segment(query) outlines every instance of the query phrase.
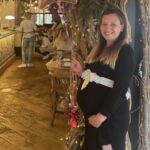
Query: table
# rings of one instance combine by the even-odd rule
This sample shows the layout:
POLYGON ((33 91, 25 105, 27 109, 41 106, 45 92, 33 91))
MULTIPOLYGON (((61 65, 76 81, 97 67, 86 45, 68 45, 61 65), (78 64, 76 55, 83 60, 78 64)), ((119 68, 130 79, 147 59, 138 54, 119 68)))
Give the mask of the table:
POLYGON ((49 68, 49 74, 51 78, 51 87, 50 94, 51 94, 53 98, 52 107, 52 111, 51 126, 53 126, 54 125, 55 115, 57 111, 58 103, 60 96, 61 96, 68 100, 67 106, 69 102, 70 97, 69 99, 70 94, 69 90, 70 80, 70 67, 66 67, 62 66, 60 67, 52 66, 50 67, 49 68))

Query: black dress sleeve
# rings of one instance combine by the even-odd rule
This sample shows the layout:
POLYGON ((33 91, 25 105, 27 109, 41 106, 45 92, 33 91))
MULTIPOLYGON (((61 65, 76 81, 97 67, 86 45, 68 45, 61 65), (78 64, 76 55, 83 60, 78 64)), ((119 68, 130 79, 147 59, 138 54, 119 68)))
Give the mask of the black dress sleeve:
POLYGON ((115 112, 123 100, 125 100, 125 96, 129 86, 130 82, 131 79, 135 68, 135 59, 133 50, 130 46, 126 44, 120 50, 116 64, 114 72, 114 85, 112 89, 110 91, 108 95, 104 101, 103 105, 100 106, 100 113, 101 113, 106 116, 109 117, 115 112))

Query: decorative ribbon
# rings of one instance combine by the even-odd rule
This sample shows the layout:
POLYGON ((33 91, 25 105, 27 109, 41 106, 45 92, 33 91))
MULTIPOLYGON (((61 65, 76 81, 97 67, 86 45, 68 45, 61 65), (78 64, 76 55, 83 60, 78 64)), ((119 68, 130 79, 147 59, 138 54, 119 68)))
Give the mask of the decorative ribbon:
MULTIPOLYGON (((88 69, 84 71, 81 76, 84 80, 82 86, 81 85, 81 90, 82 90, 87 87, 87 86, 89 83, 90 82, 94 82, 98 84, 100 84, 106 86, 110 88, 113 88, 114 82, 114 81, 105 77, 101 77, 95 73, 94 73, 90 71, 92 70, 88 69)), ((128 90, 125 96, 126 96, 127 100, 131 98, 130 90, 128 88, 128 90)))
POLYGON ((103 85, 108 87, 113 88, 114 82, 114 81, 105 77, 101 77, 95 73, 94 73, 90 71, 92 70, 88 69, 83 72, 81 77, 84 79, 83 83, 81 87, 81 91, 82 90, 87 86, 89 82, 95 82, 95 83, 103 85))

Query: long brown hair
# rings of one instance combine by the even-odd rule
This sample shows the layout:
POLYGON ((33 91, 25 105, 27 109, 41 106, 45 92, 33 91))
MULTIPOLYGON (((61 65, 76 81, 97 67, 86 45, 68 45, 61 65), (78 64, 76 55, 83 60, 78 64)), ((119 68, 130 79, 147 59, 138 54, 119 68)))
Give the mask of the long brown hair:
POLYGON ((102 16, 101 14, 100 24, 101 26, 103 16, 105 15, 114 14, 119 18, 121 25, 123 25, 123 30, 120 34, 116 40, 111 46, 107 47, 106 46, 106 41, 103 37, 100 31, 99 41, 98 45, 92 50, 86 60, 89 63, 97 61, 99 61, 103 62, 103 63, 108 65, 113 69, 115 68, 115 64, 119 53, 120 48, 127 42, 127 23, 126 18, 123 12, 118 8, 110 8, 112 9, 107 9, 103 11, 102 16))

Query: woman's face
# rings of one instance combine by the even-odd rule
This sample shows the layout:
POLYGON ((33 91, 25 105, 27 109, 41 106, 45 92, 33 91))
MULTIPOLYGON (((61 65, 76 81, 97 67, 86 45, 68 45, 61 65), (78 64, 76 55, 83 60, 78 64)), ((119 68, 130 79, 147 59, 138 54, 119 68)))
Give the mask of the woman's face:
POLYGON ((123 26, 120 21, 117 15, 115 14, 107 14, 109 15, 105 15, 102 17, 102 21, 100 27, 100 31, 104 39, 106 40, 107 46, 109 46, 117 39, 120 34, 121 31, 122 33, 123 27, 123 26))

